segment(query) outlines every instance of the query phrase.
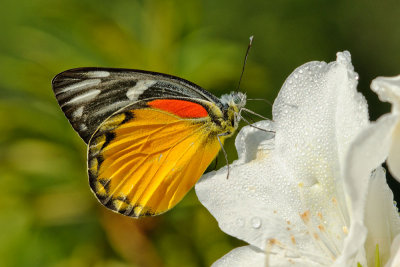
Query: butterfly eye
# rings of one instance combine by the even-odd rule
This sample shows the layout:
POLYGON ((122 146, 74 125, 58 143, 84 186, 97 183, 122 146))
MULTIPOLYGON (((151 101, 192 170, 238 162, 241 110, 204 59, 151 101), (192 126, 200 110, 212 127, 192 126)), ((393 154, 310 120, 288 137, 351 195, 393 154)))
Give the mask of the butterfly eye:
POLYGON ((234 104, 238 105, 241 101, 241 100, 240 96, 236 93, 234 93, 232 92, 231 94, 233 102, 234 102, 234 104))
POLYGON ((232 92, 231 95, 231 99, 232 99, 234 104, 238 106, 239 109, 245 105, 246 101, 246 95, 240 92, 232 92))

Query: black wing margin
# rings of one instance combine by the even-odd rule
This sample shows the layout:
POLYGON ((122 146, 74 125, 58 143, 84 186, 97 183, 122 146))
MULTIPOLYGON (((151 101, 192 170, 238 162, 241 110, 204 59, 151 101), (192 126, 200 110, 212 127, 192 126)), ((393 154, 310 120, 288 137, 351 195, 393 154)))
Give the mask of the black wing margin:
POLYGON ((52 86, 58 103, 73 127, 87 144, 92 135, 101 123, 115 112, 126 106, 137 102, 141 100, 148 100, 160 98, 183 98, 200 99, 216 103, 220 103, 219 99, 197 85, 181 78, 165 74, 140 70, 105 68, 78 68, 65 71, 55 76, 52 81, 52 86))

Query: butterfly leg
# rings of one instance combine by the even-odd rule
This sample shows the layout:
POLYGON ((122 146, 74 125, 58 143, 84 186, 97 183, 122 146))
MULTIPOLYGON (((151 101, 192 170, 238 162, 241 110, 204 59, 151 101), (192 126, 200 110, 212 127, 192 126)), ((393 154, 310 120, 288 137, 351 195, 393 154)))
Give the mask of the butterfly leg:
POLYGON ((239 111, 238 117, 239 116, 240 120, 241 119, 249 125, 249 126, 262 131, 270 133, 274 133, 276 132, 272 131, 260 128, 260 127, 255 126, 246 119, 241 115, 241 112, 244 111, 248 112, 254 115, 256 115, 264 119, 269 120, 261 115, 250 110, 243 108, 239 111))
POLYGON ((262 115, 255 112, 246 108, 241 108, 239 112, 239 116, 243 118, 241 115, 241 112, 244 111, 248 112, 249 113, 257 116, 263 119, 268 120, 269 120, 269 119, 263 116, 262 115))
POLYGON ((249 122, 249 121, 242 117, 242 118, 249 126, 262 131, 270 133, 276 133, 273 131, 268 130, 255 126, 249 122))
POLYGON ((227 154, 224 148, 220 139, 220 136, 225 136, 230 134, 230 132, 224 132, 226 133, 218 134, 217 137, 218 141, 221 147, 221 149, 224 155, 227 165, 227 175, 226 179, 230 178, 229 177, 229 172, 230 168, 228 160, 227 154))

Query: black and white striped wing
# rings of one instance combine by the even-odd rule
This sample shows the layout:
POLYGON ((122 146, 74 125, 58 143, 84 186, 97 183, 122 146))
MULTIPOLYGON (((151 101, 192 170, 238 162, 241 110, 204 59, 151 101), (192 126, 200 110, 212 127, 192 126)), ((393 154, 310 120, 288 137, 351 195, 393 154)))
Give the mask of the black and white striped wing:
POLYGON ((60 106, 73 127, 87 144, 92 135, 101 123, 115 112, 128 105, 143 100, 148 100, 160 98, 186 98, 207 100, 219 104, 220 100, 200 87, 186 80, 170 75, 139 70, 122 69, 102 68, 79 68, 65 71, 55 76, 52 82, 53 91, 60 106))

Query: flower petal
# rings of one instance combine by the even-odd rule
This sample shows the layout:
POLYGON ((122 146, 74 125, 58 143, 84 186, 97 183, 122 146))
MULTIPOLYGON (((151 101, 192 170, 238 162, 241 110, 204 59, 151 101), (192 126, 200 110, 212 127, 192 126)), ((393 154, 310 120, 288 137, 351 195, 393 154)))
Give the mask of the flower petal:
POLYGON ((276 130, 273 121, 264 121, 262 122, 258 122, 253 125, 259 128, 264 129, 271 132, 263 132, 260 135, 260 130, 254 127, 244 127, 238 134, 236 138, 235 143, 239 159, 238 159, 237 163, 247 163, 251 161, 256 159, 259 155, 257 154, 259 146, 262 151, 273 150, 274 146, 274 138, 276 130))
MULTIPOLYGON (((285 82, 273 106, 273 116, 277 126, 276 146, 283 150, 289 150, 296 153, 292 158, 291 165, 296 166, 312 166, 315 158, 304 155, 305 150, 319 156, 329 155, 337 167, 343 166, 349 145, 358 133, 369 124, 366 99, 356 90, 358 74, 354 72, 349 52, 337 53, 337 61, 327 64, 323 62, 310 62, 296 69, 285 82), (294 145, 298 148, 298 152, 290 147, 294 145)), ((312 179, 309 183, 316 183, 312 179)))
POLYGON ((391 146, 387 160, 388 167, 391 174, 400 182, 400 124, 398 121, 397 124, 394 129, 392 135, 392 141, 391 146))
POLYGON ((391 114, 397 118, 396 124, 393 125, 393 129, 389 130, 387 133, 391 138, 386 140, 390 143, 391 147, 387 161, 389 169, 393 176, 400 182, 400 117, 400 75, 395 77, 379 77, 372 81, 371 85, 371 89, 376 92, 381 100, 392 104, 392 110, 391 114))
POLYGON ((387 140, 391 138, 386 134, 393 127, 396 117, 392 115, 384 115, 375 123, 371 123, 357 138, 352 144, 347 157, 344 174, 346 178, 345 183, 347 192, 352 201, 353 213, 352 215, 354 220, 363 221, 363 217, 365 205, 365 199, 368 192, 368 185, 372 171, 385 161, 387 155, 390 148, 390 142, 387 140))

